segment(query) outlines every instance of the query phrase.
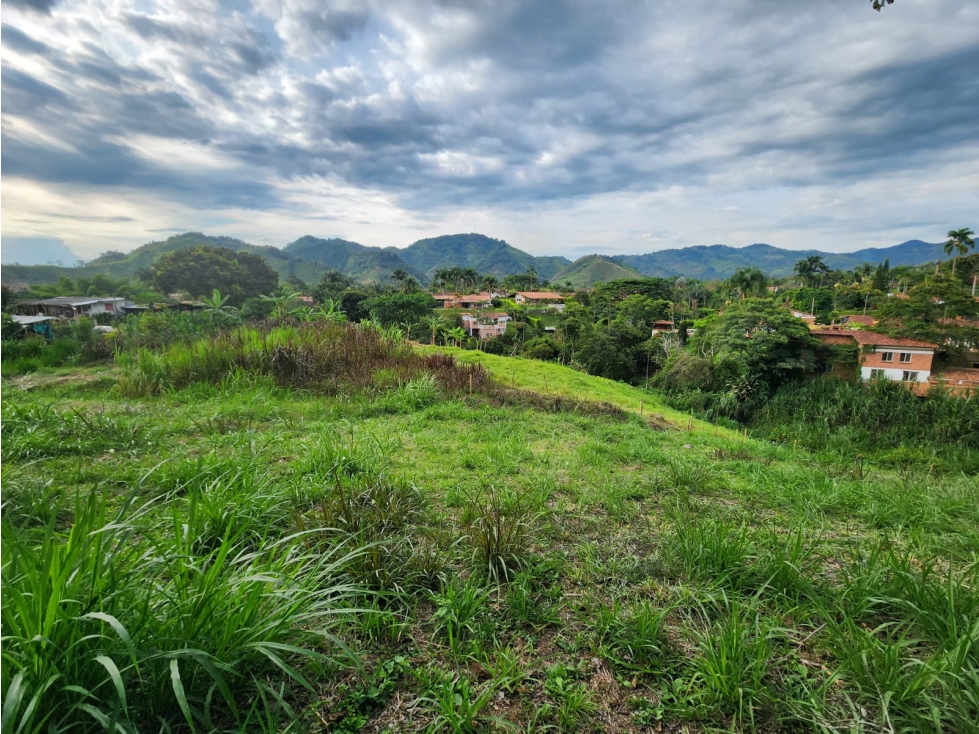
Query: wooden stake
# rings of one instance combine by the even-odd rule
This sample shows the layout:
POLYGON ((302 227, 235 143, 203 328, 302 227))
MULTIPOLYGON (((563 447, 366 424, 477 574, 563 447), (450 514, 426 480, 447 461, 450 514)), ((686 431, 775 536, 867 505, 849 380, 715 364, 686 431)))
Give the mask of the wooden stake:
POLYGON ((640 408, 639 413, 641 417, 643 414, 644 401, 642 398, 640 401, 640 408))
POLYGON ((471 396, 473 392, 473 376, 472 372, 470 372, 469 379, 469 392, 471 396))

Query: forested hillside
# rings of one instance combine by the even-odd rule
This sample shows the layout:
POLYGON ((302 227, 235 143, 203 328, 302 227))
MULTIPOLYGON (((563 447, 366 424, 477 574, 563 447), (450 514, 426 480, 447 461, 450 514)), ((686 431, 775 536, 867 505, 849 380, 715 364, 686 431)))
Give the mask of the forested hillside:
POLYGON ((541 279, 549 279, 570 262, 565 257, 536 257, 515 248, 504 241, 490 238, 479 233, 447 235, 420 240, 403 249, 387 248, 388 252, 394 252, 412 267, 423 273, 423 282, 429 282, 437 269, 448 267, 474 268, 477 272, 503 277, 509 274, 526 272, 532 265, 541 279))
POLYGON ((634 269, 606 256, 596 255, 587 255, 577 260, 561 270, 552 278, 554 282, 563 286, 570 284, 571 287, 589 287, 597 283, 639 277, 640 273, 634 269))
POLYGON ((724 245, 697 246, 659 251, 647 254, 615 256, 616 260, 637 270, 644 275, 656 277, 684 276, 707 280, 728 278, 739 268, 756 267, 775 277, 791 274, 796 262, 807 257, 818 256, 832 269, 849 270, 866 263, 877 264, 889 260, 891 266, 916 265, 947 258, 940 244, 932 244, 917 240, 910 240, 894 247, 864 249, 853 252, 835 253, 812 250, 788 250, 765 244, 754 244, 740 249, 724 245))

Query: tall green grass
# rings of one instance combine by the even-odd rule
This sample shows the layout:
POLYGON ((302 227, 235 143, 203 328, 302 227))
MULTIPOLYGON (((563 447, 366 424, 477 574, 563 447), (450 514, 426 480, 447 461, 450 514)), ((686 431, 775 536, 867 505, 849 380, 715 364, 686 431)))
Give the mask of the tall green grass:
POLYGON ((247 522, 226 524, 221 535, 214 535, 213 518, 197 499, 171 506, 167 514, 150 513, 151 506, 133 509, 134 493, 119 509, 112 509, 104 495, 97 491, 76 502, 70 527, 62 528, 55 517, 34 532, 2 519, 3 732, 191 730, 262 729, 261 721, 277 730, 294 718, 294 704, 303 689, 312 690, 309 674, 345 663, 333 631, 340 615, 351 612, 349 600, 363 597, 363 590, 348 581, 344 569, 360 551, 340 542, 310 552, 303 534, 269 535, 257 544, 247 522))
POLYGON ((198 383, 216 383, 236 373, 268 376, 281 386, 314 389, 334 395, 349 391, 363 391, 380 383, 396 385, 402 391, 405 402, 420 407, 431 402, 438 393, 422 379, 430 375, 440 389, 451 392, 482 391, 490 384, 487 374, 482 367, 458 364, 452 356, 437 354, 423 356, 414 352, 407 342, 371 324, 359 324, 318 322, 295 327, 243 328, 194 342, 174 344, 159 352, 144 349, 118 355, 122 372, 118 387, 123 394, 132 396, 153 395, 169 389, 180 389, 198 383))
MULTIPOLYGON (((819 379, 783 386, 753 418, 752 429, 756 435, 805 447, 811 450, 853 454, 860 451, 879 453, 885 450, 895 452, 890 458, 895 462, 927 459, 934 450, 952 447, 963 453, 979 451, 979 396, 955 397, 942 393, 934 393, 925 398, 916 397, 905 385, 883 381, 875 381, 865 384, 832 379, 819 379)), ((979 467, 979 459, 972 453, 974 469, 979 467)))

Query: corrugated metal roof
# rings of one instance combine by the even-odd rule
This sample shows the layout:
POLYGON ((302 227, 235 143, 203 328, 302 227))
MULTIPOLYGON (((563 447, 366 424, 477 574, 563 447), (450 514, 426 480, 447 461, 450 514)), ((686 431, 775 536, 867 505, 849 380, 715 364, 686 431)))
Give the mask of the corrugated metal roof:
POLYGON ((67 306, 76 307, 89 305, 101 302, 118 302, 127 300, 123 297, 59 297, 55 298, 36 300, 21 301, 16 305, 63 306, 67 306))

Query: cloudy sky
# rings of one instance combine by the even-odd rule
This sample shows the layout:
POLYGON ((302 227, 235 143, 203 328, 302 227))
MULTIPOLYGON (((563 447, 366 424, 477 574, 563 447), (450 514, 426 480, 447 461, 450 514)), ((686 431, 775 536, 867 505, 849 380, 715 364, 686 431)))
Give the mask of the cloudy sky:
POLYGON ((638 2, 496 0, 4 0, 2 23, 2 237, 12 243, 64 243, 83 258, 193 229, 280 246, 304 234, 345 237, 365 244, 404 246, 421 237, 476 230, 537 254, 636 253, 696 244, 765 242, 782 247, 843 251, 919 238, 937 242, 950 227, 979 226, 979 7, 975 0, 901 0, 877 14, 866 0, 662 0, 638 2))

